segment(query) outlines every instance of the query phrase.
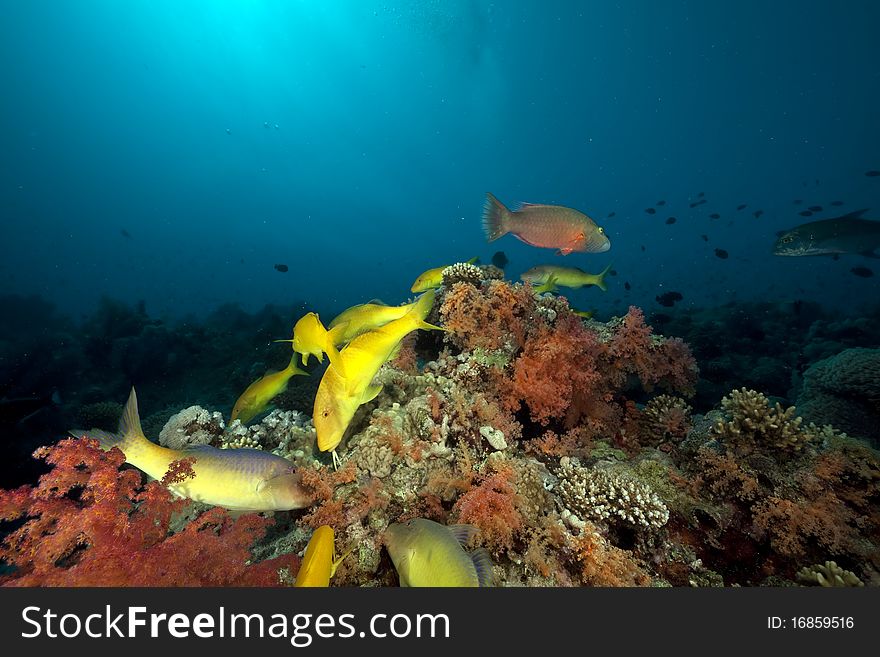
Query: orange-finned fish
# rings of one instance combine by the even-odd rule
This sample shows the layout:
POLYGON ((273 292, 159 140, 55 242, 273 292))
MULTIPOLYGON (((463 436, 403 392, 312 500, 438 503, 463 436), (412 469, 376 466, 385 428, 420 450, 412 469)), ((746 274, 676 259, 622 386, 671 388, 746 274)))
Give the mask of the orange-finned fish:
POLYGON ((560 206, 523 203, 516 211, 510 211, 492 194, 488 192, 483 213, 483 227, 487 237, 490 242, 510 233, 529 245, 545 248, 555 248, 561 256, 574 252, 598 253, 610 250, 610 242, 603 228, 599 226, 588 216, 576 210, 560 206))
POLYGON ((337 558, 335 553, 333 528, 324 524, 315 530, 309 542, 294 583, 294 587, 328 587, 330 580, 335 573, 339 565, 352 550, 351 548, 341 556, 337 558))

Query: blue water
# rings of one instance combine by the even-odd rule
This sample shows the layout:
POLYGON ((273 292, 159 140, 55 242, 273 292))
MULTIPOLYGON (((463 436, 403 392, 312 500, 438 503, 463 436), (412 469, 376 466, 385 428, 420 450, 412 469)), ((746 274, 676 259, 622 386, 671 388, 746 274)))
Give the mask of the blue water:
POLYGON ((880 167, 878 4, 869 2, 542 2, 422 1, 78 1, 0 1, 0 217, 2 290, 42 296, 75 317, 92 311, 102 296, 144 302, 152 315, 204 314, 230 301, 252 312, 269 302, 335 309, 376 297, 392 303, 407 299, 412 279, 429 267, 505 250, 511 278, 533 265, 550 262, 598 271, 611 261, 618 273, 606 295, 593 288, 572 293, 575 304, 615 313, 631 302, 657 308, 653 297, 666 289, 683 292, 685 306, 739 299, 812 299, 848 310, 878 300, 876 278, 853 277, 852 266, 874 264, 860 257, 781 259, 769 253, 776 231, 807 221, 796 213, 814 203, 825 209, 812 220, 878 204, 880 178, 863 175, 880 167), (487 190, 509 204, 524 201, 570 205, 595 218, 609 233, 613 246, 607 254, 558 257, 507 237, 488 245, 481 232, 480 211, 487 190), (701 191, 709 203, 689 209, 701 191), (715 247, 729 251, 726 261, 715 257, 715 247), (655 216, 644 212, 664 199, 655 216))

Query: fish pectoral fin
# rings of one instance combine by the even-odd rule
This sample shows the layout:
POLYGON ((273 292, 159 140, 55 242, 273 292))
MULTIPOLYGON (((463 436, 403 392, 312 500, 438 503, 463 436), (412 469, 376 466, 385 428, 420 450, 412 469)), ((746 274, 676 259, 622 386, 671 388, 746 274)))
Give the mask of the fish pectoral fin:
POLYGON ((334 559, 331 564, 330 571, 330 577, 332 578, 335 574, 338 567, 342 562, 354 549, 354 547, 351 547, 339 557, 334 559))
POLYGON ((377 384, 375 385, 371 385, 366 388, 361 398, 361 404, 367 403, 375 399, 383 389, 383 384, 377 384))
POLYGON ((573 249, 569 247, 565 247, 557 250, 557 255, 565 256, 571 253, 572 253, 573 249))

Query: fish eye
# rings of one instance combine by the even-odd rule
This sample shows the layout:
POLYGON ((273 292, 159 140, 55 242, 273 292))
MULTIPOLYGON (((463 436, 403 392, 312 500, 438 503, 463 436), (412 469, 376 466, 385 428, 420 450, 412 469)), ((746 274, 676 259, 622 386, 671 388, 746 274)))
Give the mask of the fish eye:
POLYGON ((787 236, 782 239, 783 244, 784 243, 789 243, 793 241, 793 236, 787 236))
POLYGON ((325 408, 322 412, 322 417, 326 418, 330 416, 331 412, 329 408, 325 408))
POLYGON ((600 234, 604 234, 605 233, 604 228, 600 227, 599 226, 598 231, 600 234))

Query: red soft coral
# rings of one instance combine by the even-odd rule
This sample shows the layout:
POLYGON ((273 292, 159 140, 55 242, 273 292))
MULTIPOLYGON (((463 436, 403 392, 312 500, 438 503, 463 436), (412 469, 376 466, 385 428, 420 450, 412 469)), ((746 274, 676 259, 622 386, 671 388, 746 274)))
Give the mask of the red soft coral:
POLYGON ((480 485, 466 492, 456 501, 453 511, 457 516, 457 522, 475 525, 480 531, 480 540, 486 545, 496 550, 512 547, 514 535, 523 527, 523 518, 518 508, 519 502, 514 483, 515 473, 512 468, 505 468, 485 477, 480 485))
MULTIPOLYGON (((0 550, 0 557, 15 569, 3 579, 5 584, 20 586, 180 586, 279 584, 277 570, 291 559, 249 566, 251 545, 262 537, 270 520, 254 514, 234 520, 223 509, 213 508, 172 535, 170 521, 189 507, 189 500, 175 499, 161 482, 152 482, 142 487, 140 474, 134 469, 118 470, 125 460, 120 450, 101 451, 93 439, 68 439, 34 453, 55 467, 40 479, 38 486, 0 492, 0 513, 5 521, 26 518, 23 524, 6 537, 0 550)), ((179 461, 170 476, 177 481, 193 474, 189 463, 179 461)))

